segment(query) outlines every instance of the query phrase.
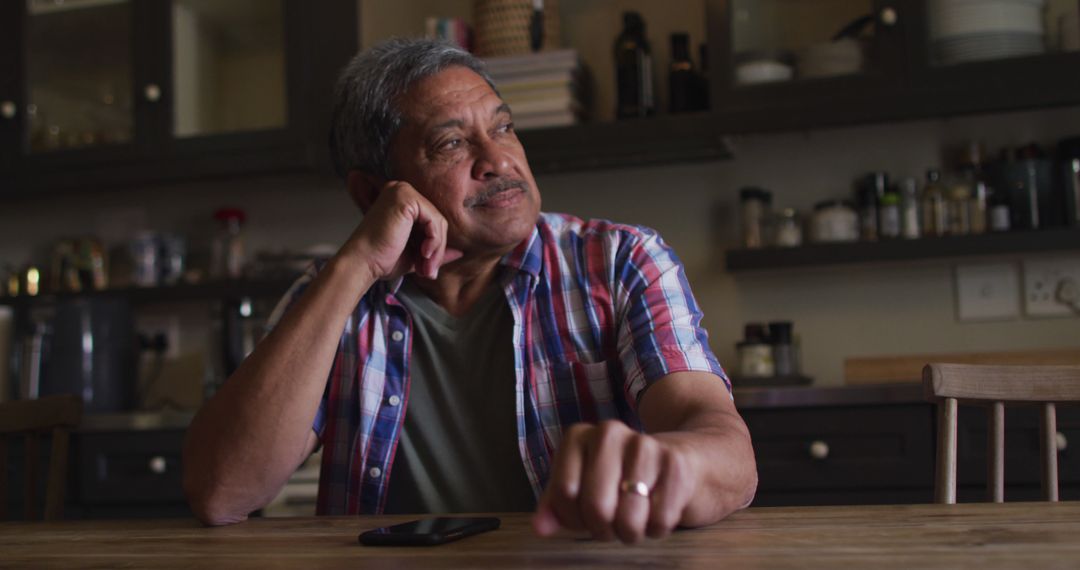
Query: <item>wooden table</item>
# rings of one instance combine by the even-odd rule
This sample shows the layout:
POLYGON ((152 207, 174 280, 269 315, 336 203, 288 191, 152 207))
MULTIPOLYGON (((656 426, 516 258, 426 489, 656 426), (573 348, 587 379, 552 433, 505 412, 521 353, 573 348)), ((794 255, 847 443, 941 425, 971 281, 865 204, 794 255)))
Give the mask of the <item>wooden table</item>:
POLYGON ((630 546, 589 541, 569 536, 544 540, 532 535, 526 514, 503 515, 502 529, 438 547, 389 548, 360 546, 355 539, 361 530, 406 520, 413 517, 327 517, 259 519, 228 527, 204 528, 192 520, 127 521, 89 521, 50 523, 0 523, 0 568, 114 568, 182 567, 191 568, 506 568, 517 570, 528 568, 866 568, 1027 568, 1080 567, 1080 503, 1008 503, 986 504, 835 507, 751 508, 707 528, 679 531, 667 539, 630 546))

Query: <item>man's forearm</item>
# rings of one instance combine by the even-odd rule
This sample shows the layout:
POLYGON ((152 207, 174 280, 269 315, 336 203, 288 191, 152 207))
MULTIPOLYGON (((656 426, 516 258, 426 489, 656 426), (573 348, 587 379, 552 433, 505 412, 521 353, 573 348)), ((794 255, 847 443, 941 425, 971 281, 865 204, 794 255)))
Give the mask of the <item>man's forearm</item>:
POLYGON ((184 486, 196 515, 207 524, 225 524, 239 521, 271 500, 309 451, 311 428, 326 382, 345 321, 374 280, 362 266, 335 257, 319 274, 270 335, 263 340, 211 400, 202 407, 189 428, 184 451, 184 486))
POLYGON ((653 434, 657 439, 671 444, 684 451, 687 471, 697 474, 697 487, 679 522, 680 526, 696 527, 713 523, 748 505, 753 498, 757 485, 756 463, 746 428, 741 419, 736 416, 722 412, 714 412, 695 416, 675 430, 653 434))

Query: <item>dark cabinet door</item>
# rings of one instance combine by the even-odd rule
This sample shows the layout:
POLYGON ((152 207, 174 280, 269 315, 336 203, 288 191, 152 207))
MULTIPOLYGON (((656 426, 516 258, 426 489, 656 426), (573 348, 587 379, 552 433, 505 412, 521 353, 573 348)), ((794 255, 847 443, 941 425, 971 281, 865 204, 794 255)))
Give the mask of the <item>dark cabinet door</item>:
POLYGON ((104 2, 22 0, 4 3, 4 26, 12 31, 0 40, 12 48, 0 56, 17 73, 0 78, 0 112, 11 102, 15 116, 0 125, 0 144, 4 150, 2 190, 16 191, 168 181, 222 174, 239 174, 308 169, 323 163, 327 114, 319 106, 327 103, 337 71, 356 50, 356 2, 331 0, 313 5, 296 0, 119 0, 104 2))
POLYGON ((710 2, 710 74, 713 108, 725 114, 725 124, 734 131, 797 127, 824 122, 850 122, 887 114, 891 111, 881 102, 895 95, 906 75, 906 51, 909 39, 908 0, 813 0, 799 3, 779 0, 725 0, 710 2))
POLYGON ((1039 2, 1019 2, 949 3, 938 0, 916 0, 909 51, 911 82, 926 93, 938 114, 950 114, 1072 104, 1080 102, 1080 49, 1071 37, 1080 34, 1080 16, 1075 2, 1052 0, 1044 4, 1039 2))

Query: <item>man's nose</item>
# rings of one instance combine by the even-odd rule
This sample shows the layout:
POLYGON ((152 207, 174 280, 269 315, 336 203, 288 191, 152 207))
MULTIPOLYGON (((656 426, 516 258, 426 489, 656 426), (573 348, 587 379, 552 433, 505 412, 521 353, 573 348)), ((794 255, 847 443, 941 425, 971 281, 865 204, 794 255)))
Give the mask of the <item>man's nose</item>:
POLYGON ((510 172, 512 168, 511 156, 507 150, 493 140, 487 139, 480 144, 475 146, 476 154, 473 169, 473 176, 477 179, 485 179, 496 178, 510 172))

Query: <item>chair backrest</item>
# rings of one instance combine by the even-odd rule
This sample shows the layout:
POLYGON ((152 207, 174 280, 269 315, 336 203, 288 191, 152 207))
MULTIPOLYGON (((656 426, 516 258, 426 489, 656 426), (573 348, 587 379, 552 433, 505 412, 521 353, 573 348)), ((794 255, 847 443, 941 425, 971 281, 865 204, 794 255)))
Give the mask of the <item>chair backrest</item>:
POLYGON ((957 412, 958 402, 988 406, 988 461, 987 493, 989 501, 1004 502, 1004 405, 1014 403, 1038 404, 1041 408, 1040 439, 1043 490, 1048 501, 1058 501, 1056 402, 1080 402, 1080 366, 1015 366, 930 363, 922 370, 926 398, 939 404, 935 500, 940 503, 956 503, 957 437, 957 412))
POLYGON ((37 495, 38 439, 49 435, 53 438, 43 517, 44 520, 57 520, 62 518, 68 467, 69 432, 80 424, 83 404, 80 398, 70 395, 56 395, 33 400, 19 400, 0 404, 0 520, 7 519, 7 461, 8 457, 7 442, 10 437, 22 435, 25 439, 23 516, 27 520, 35 520, 37 495))

